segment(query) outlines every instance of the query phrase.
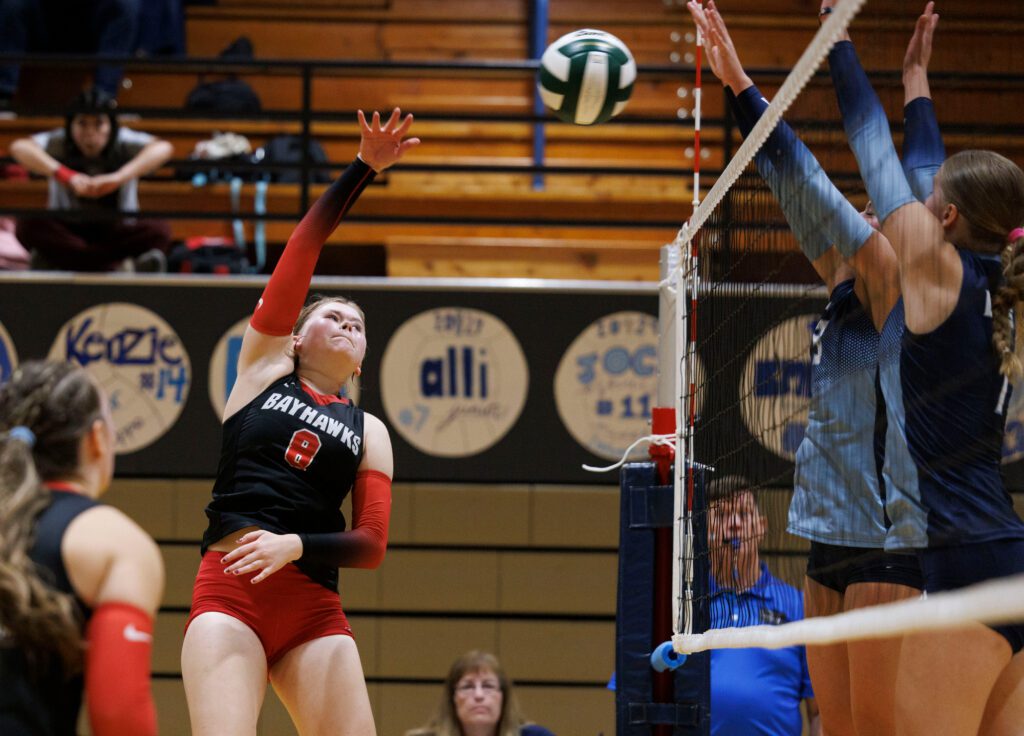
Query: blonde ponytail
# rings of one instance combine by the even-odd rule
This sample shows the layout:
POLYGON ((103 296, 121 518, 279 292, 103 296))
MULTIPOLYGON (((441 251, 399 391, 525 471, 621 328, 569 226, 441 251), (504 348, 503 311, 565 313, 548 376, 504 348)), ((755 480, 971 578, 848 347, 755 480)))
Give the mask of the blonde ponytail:
POLYGON ((992 343, 1000 364, 1000 373, 1013 381, 1024 375, 1024 366, 1015 350, 1014 321, 1011 317, 1011 313, 1024 299, 1024 231, 1014 230, 1015 236, 1001 252, 1004 279, 1004 283, 996 290, 992 305, 993 325, 992 343))

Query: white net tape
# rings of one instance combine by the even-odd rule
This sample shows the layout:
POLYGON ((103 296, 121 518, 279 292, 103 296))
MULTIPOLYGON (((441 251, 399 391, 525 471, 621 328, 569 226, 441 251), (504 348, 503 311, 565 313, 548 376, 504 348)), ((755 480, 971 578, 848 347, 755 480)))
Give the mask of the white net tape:
POLYGON ((958 628, 972 623, 999 624, 1024 621, 1024 574, 975 584, 961 590, 933 594, 925 598, 918 598, 783 624, 717 629, 700 634, 673 636, 673 647, 676 652, 686 654, 713 649, 752 647, 774 649, 797 645, 834 643, 844 641, 890 637, 916 632, 958 628))

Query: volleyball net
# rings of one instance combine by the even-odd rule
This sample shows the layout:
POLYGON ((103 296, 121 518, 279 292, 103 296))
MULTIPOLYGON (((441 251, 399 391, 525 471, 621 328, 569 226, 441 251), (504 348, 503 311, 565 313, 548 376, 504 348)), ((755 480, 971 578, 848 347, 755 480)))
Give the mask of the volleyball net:
MULTIPOLYGON (((825 20, 781 85, 760 84, 770 103, 730 157, 727 121, 722 170, 702 200, 699 180, 694 182, 694 211, 663 258, 660 406, 673 405, 676 414, 672 594, 673 646, 681 654, 719 648, 778 647, 880 637, 978 622, 995 624, 1024 619, 1024 578, 1006 578, 959 591, 798 622, 799 588, 807 562, 807 539, 787 532, 795 460, 807 426, 814 350, 828 293, 816 277, 756 159, 783 117, 813 153, 840 192, 860 210, 868 201, 845 137, 830 78, 819 73, 829 52, 864 6, 864 0, 843 0, 825 20), (694 569, 711 569, 711 591, 703 602, 695 597, 694 569), (706 494, 694 494, 694 468, 712 468, 706 494), (745 607, 738 593, 762 586, 761 604, 745 607), (696 607, 711 611, 709 632, 694 629, 696 607), (707 496, 707 507, 694 505, 696 495, 707 496)), ((985 139, 986 132, 952 127, 954 147, 998 147, 985 139)), ((879 93, 889 110, 902 107, 902 90, 896 77, 879 93)), ((706 104, 718 93, 719 82, 705 74, 704 89, 695 96, 706 104)), ((905 1, 904 44, 919 8, 905 1)), ((873 48, 873 62, 889 65, 894 49, 873 48)), ((847 544, 862 547, 851 521, 847 544)), ((694 112, 699 137, 701 124, 700 110, 694 112)))

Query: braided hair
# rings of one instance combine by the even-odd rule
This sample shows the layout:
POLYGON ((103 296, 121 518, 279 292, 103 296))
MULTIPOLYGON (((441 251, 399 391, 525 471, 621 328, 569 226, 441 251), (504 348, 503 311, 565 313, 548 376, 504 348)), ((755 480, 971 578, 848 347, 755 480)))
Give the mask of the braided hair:
POLYGON ((1011 380, 1022 376, 1024 368, 1014 349, 1014 322, 1011 313, 1024 299, 1024 234, 1017 231, 1024 223, 1024 172, 1012 161, 992 151, 964 150, 946 160, 937 177, 938 186, 946 203, 955 204, 967 223, 972 249, 983 252, 1000 253, 1003 267, 1004 278, 1001 283, 993 285, 993 329, 992 344, 1002 374, 1011 380))
POLYGON ((1000 373, 1011 380, 1019 379, 1024 373, 1024 367, 1014 348, 1015 343, 1013 311, 1024 299, 1024 233, 1018 233, 1001 252, 1004 281, 997 289, 993 301, 993 346, 1000 361, 1000 373))

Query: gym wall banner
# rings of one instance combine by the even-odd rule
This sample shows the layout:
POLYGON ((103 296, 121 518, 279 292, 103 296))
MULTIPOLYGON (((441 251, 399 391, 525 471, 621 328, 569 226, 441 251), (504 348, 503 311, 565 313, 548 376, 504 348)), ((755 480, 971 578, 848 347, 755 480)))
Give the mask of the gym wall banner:
MULTIPOLYGON (((582 483, 617 483, 617 473, 596 475, 582 469, 583 464, 602 466, 619 459, 634 440, 647 434, 657 381, 657 285, 637 283, 531 282, 527 287, 511 280, 316 279, 310 293, 350 296, 366 311, 368 350, 358 382, 345 386, 345 393, 387 424, 394 448, 396 479, 404 481, 582 483)), ((248 318, 266 281, 260 278, 137 276, 69 276, 31 273, 0 275, 0 381, 20 362, 48 357, 75 361, 94 374, 110 396, 118 426, 118 475, 152 477, 212 477, 221 448, 220 412, 236 376, 234 367, 248 318)), ((744 446, 742 468, 717 467, 720 474, 756 467, 782 485, 792 471, 792 453, 806 421, 813 322, 825 302, 818 293, 791 300, 767 295, 723 297, 720 306, 698 314, 700 330, 726 326, 725 355, 698 355, 699 412, 715 421, 702 429, 717 441, 698 441, 697 453, 705 456, 725 441, 744 446), (781 431, 757 439, 751 434, 765 417, 781 431), (743 319, 728 318, 742 307, 743 319), (780 411, 791 419, 780 424, 780 411)), ((1024 401, 1010 404, 1007 460, 1022 458, 1024 401)), ((1006 466, 1010 480, 1024 479, 1016 464, 1006 466)), ((647 457, 644 444, 629 457, 647 457)))

